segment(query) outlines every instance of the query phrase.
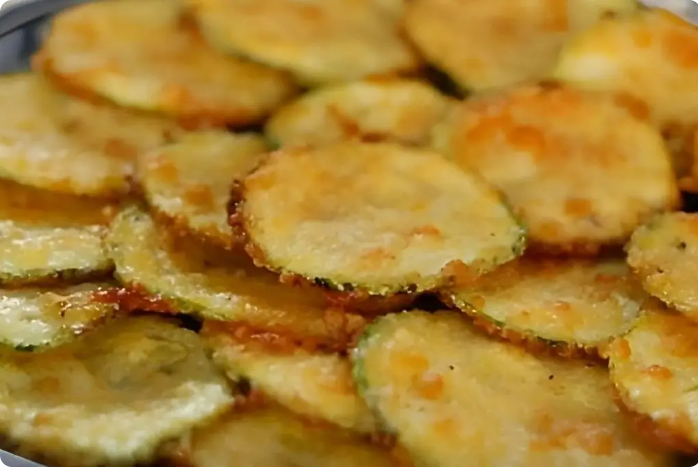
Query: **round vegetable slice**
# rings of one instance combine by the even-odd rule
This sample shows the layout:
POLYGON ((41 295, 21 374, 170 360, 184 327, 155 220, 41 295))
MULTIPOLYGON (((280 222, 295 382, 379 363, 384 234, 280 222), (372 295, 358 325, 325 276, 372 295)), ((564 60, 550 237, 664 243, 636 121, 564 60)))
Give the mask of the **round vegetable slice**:
POLYGON ((426 83, 414 80, 400 79, 375 79, 326 87, 311 92, 282 108, 267 122, 265 133, 269 140, 279 146, 296 145, 321 145, 352 138, 372 140, 392 140, 408 144, 422 145, 427 143, 432 127, 450 108, 451 101, 426 83))
POLYGON ((271 407, 252 411, 232 412, 206 427, 195 430, 182 449, 183 456, 192 467, 235 467, 243 464, 247 467, 301 466, 308 467, 396 467, 397 464, 388 452, 350 433, 334 427, 311 425, 282 409, 271 407))
POLYGON ((384 316, 367 329, 354 354, 354 376, 367 403, 397 435, 399 441, 412 455, 418 465, 463 467, 493 465, 528 467, 548 465, 591 466, 669 466, 674 464, 667 454, 646 446, 632 431, 613 402, 611 385, 605 369, 576 361, 538 358, 515 346, 483 336, 458 314, 446 312, 429 313, 414 311, 384 316))
POLYGON ((463 88, 477 90, 500 87, 546 76, 554 65, 557 55, 570 34, 589 27, 606 14, 624 14, 635 10, 637 6, 635 0, 572 0, 568 1, 546 0, 494 0, 483 3, 469 0, 414 0, 408 4, 404 20, 407 33, 428 60, 448 75, 463 88))
POLYGON ((698 420, 695 409, 698 403, 698 326, 678 313, 668 310, 657 300, 648 304, 644 315, 630 332, 612 343, 608 350, 612 380, 617 389, 622 403, 630 412, 651 422, 640 425, 645 435, 653 437, 655 442, 675 450, 693 450, 698 444, 698 420))
POLYGON ((294 412, 317 419, 322 419, 351 430, 368 433, 374 432, 376 427, 374 418, 357 392, 351 377, 351 365, 347 358, 334 354, 313 353, 302 349, 296 349, 290 353, 281 353, 270 350, 260 343, 246 342, 235 337, 235 335, 215 326, 209 326, 205 323, 201 333, 213 351, 213 360, 234 380, 243 379, 248 380, 265 394, 294 412))
POLYGON ((638 109, 645 117, 661 128, 672 150, 675 168, 679 176, 688 175, 691 166, 693 135, 698 123, 698 34, 698 30, 692 25, 664 10, 642 10, 634 15, 603 20, 568 42, 560 55, 553 75, 559 79, 585 89, 617 92, 634 98, 639 102, 638 109))
POLYGON ((446 299, 476 319, 476 323, 495 335, 526 344, 529 349, 545 349, 549 347, 563 355, 588 354, 594 356, 612 339, 628 331, 637 320, 642 304, 647 297, 640 284, 631 275, 629 269, 623 260, 562 260, 525 257, 518 261, 508 263, 468 284, 445 293, 446 299))
POLYGON ((138 177, 150 206, 162 217, 166 219, 178 229, 186 230, 197 236, 205 238, 225 247, 231 247, 236 241, 227 222, 227 206, 231 186, 234 180, 244 177, 259 161, 267 146, 261 137, 250 133, 235 135, 219 131, 190 133, 175 143, 140 158, 138 166, 138 177))
POLYGON ((231 224, 245 232, 248 253, 259 263, 271 269, 359 296, 417 292, 433 289, 464 275, 468 277, 490 269, 519 255, 524 247, 524 232, 494 190, 472 174, 461 170, 435 152, 388 143, 365 143, 353 141, 312 148, 291 148, 272 153, 242 183, 231 204, 231 224))
POLYGON ((198 22, 202 33, 215 47, 276 67, 291 71, 302 83, 314 85, 353 80, 375 75, 385 75, 416 70, 419 64, 417 56, 399 35, 396 21, 380 6, 376 6, 372 0, 317 0, 302 2, 289 2, 285 0, 186 0, 185 4, 198 22))
POLYGON ((75 342, 40 353, 0 352, 0 432, 19 446, 18 452, 38 452, 60 465, 128 465, 151 460, 160 442, 176 436, 228 409, 234 401, 226 381, 208 359, 201 341, 196 334, 156 317, 122 318, 85 335, 75 342))
POLYGON ((296 91, 291 79, 283 72, 222 55, 210 49, 195 32, 181 24, 181 13, 178 3, 170 0, 109 0, 72 7, 54 17, 49 33, 35 61, 35 66, 71 92, 81 95, 101 97, 124 106, 165 114, 190 125, 245 125, 259 121, 296 91))
POLYGON ((280 284, 277 276, 255 266, 243 255, 208 248, 189 238, 173 238, 157 228, 152 218, 138 207, 129 207, 119 213, 112 224, 107 243, 116 266, 116 275, 125 284, 149 292, 169 305, 168 310, 195 314, 208 319, 243 323, 258 331, 274 333, 311 343, 332 348, 345 348, 365 321, 361 316, 330 308, 323 294, 317 290, 296 288, 280 284))
POLYGON ((680 198, 669 156, 660 135, 653 127, 631 115, 622 101, 610 96, 582 91, 555 84, 519 85, 502 92, 484 95, 465 102, 434 132, 434 145, 444 151, 460 165, 474 170, 500 189, 527 226, 531 245, 543 250, 581 254, 595 253, 600 247, 622 245, 640 223, 655 213, 677 208, 680 198))
POLYGON ((696 264, 698 260, 698 214, 680 213, 669 213, 655 218, 635 231, 627 247, 628 257, 627 261, 641 281, 645 290, 693 319, 698 320, 698 286, 695 281, 697 271, 696 264))

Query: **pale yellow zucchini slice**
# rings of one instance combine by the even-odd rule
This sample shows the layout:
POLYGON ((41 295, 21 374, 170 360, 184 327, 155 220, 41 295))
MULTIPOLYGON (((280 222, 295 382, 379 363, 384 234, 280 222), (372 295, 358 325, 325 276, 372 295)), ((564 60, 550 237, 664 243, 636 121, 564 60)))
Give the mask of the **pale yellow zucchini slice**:
POLYGON ((407 5, 404 22, 407 33, 428 61, 447 74, 464 89, 480 91, 484 89, 495 88, 547 76, 554 65, 557 55, 568 37, 575 32, 589 27, 606 14, 624 14, 635 10, 637 6, 635 0, 493 0, 485 2, 466 0, 414 0, 407 5))
POLYGON ((301 2, 282 0, 186 0, 185 4, 198 23, 204 37, 215 47, 271 66, 289 70, 304 84, 315 85, 353 80, 376 75, 386 75, 416 70, 419 63, 418 57, 400 36, 394 16, 386 14, 387 10, 376 6, 373 0, 314 0, 301 2))
POLYGON ((334 427, 320 426, 309 424, 286 411, 275 407, 270 407, 256 410, 233 411, 207 426, 196 430, 183 442, 182 455, 192 467, 281 467, 395 467, 399 466, 387 451, 351 433, 334 427))
POLYGON ((679 205, 679 193, 667 150, 658 131, 649 124, 634 117, 622 101, 611 96, 578 90, 561 85, 527 84, 480 96, 464 102, 449 118, 435 129, 433 144, 460 165, 474 170, 503 192, 515 211, 527 226, 531 245, 539 249, 585 254, 594 253, 601 247, 622 245, 638 225, 654 213, 674 209, 679 205))
POLYGON ((261 156, 267 149, 263 138, 252 133, 235 135, 222 131, 204 132, 194 132, 163 148, 152 152, 140 159, 137 168, 137 176, 150 206, 160 217, 164 218, 177 229, 181 229, 225 247, 231 247, 236 241, 228 224, 226 208, 233 182, 244 177, 259 161, 261 156))
POLYGON ((476 467, 502 465, 514 467, 565 466, 585 467, 672 466, 672 459, 661 451, 647 446, 638 438, 613 402, 611 385, 606 369, 576 361, 535 357, 519 347, 480 335, 460 314, 449 312, 428 313, 414 311, 384 316, 367 329, 354 354, 354 377, 366 401, 396 434, 399 442, 412 454, 416 464, 434 467, 476 467))
POLYGON ((450 108, 451 101, 428 84, 415 80, 382 78, 326 87, 308 93, 277 111, 267 123, 265 129, 266 136, 275 146, 304 145, 320 145, 353 138, 368 140, 391 140, 407 144, 422 145, 428 142, 432 127, 450 108))
POLYGON ((627 261, 641 281, 645 290, 693 319, 698 321, 698 284, 696 284, 696 275, 698 271, 698 214, 688 213, 672 213, 659 216, 636 230, 626 248, 628 253, 627 261))
POLYGON ((471 173, 459 170, 457 166, 431 150, 405 147, 395 143, 366 143, 353 141, 312 148, 290 148, 272 153, 243 182, 231 205, 231 223, 245 233, 248 253, 260 264, 277 271, 360 296, 418 292, 430 290, 448 283, 462 275, 472 276, 491 269, 519 255, 524 248, 524 231, 500 199, 498 193, 471 173))
POLYGON ((639 317, 642 304, 648 297, 623 260, 546 259, 526 257, 518 261, 510 262, 470 283, 443 293, 446 299, 471 316, 490 333, 520 343, 533 350, 551 349, 555 352, 570 356, 581 354, 595 356, 614 338, 627 332, 639 317))
POLYGON ((662 130, 672 150, 676 170, 679 176, 687 175, 691 167, 693 135, 698 123, 698 28, 663 10, 643 10, 634 15, 604 20, 570 40, 562 51, 553 74, 556 78, 585 89, 617 92, 637 99, 645 116, 662 130))
POLYGON ((613 342, 608 351, 612 380, 619 394, 622 403, 635 417, 640 416, 651 423, 641 425, 646 436, 653 436, 655 442, 672 449, 689 450, 698 446, 698 417, 695 412, 698 405, 698 325, 675 312, 667 309, 658 300, 648 304, 644 315, 629 333, 613 342))
POLYGON ((70 344, 36 353, 5 351, 0 354, 0 432, 19 447, 20 452, 36 452, 53 461, 49 465, 129 465, 152 460, 161 441, 176 437, 228 409, 234 402, 228 384, 207 357, 201 340, 196 334, 156 317, 131 317, 117 320, 90 333, 70 344))
POLYGON ((235 335, 215 327, 207 327, 206 322, 202 330, 202 335, 212 350, 213 361, 233 380, 245 379, 252 383, 253 387, 295 413, 313 418, 327 421, 344 428, 359 432, 370 433, 376 430, 375 420, 362 399, 358 395, 351 376, 351 365, 347 358, 336 354, 313 353, 302 349, 295 349, 290 352, 276 352, 259 343, 249 342, 236 338, 235 335))
POLYGON ((197 315, 208 319, 243 323, 258 331, 267 331, 334 348, 344 348, 365 321, 360 316, 331 309, 320 291, 281 285, 277 276, 255 266, 244 255, 207 248, 188 238, 172 238, 159 229, 148 214, 136 207, 130 207, 121 212, 113 221, 108 239, 108 246, 116 266, 116 275, 124 284, 145 290, 169 303, 170 310, 197 315))
POLYGON ((104 98, 124 106, 164 114, 191 125, 244 125, 257 122, 294 93, 294 85, 285 73, 238 59, 226 57, 208 48, 196 32, 182 25, 179 3, 168 0, 107 0, 73 7, 56 16, 35 62, 36 67, 73 93, 104 98))

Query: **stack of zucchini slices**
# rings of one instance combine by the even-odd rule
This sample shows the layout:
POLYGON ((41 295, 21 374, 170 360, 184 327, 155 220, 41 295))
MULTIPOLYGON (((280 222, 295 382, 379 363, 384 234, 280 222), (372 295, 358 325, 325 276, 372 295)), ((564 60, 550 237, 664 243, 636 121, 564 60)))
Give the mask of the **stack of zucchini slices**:
POLYGON ((54 18, 29 72, 0 77, 0 331, 0 447, 52 466, 311 467, 626 467, 674 467, 698 450, 698 255, 698 218, 684 194, 697 189, 698 29, 665 11, 643 8, 632 0, 307 0, 103 0, 69 8, 54 18))

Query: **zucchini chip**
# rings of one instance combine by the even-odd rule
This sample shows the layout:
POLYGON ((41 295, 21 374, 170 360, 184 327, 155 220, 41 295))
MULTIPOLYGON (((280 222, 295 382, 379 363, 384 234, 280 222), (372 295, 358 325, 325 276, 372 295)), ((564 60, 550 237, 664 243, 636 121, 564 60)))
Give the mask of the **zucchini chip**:
POLYGON ((201 333, 213 350, 213 360, 234 380, 248 380, 257 388, 280 404, 297 413, 316 419, 321 419, 351 430, 367 433, 375 432, 376 426, 374 418, 357 392, 351 377, 351 365, 347 358, 334 354, 311 353, 303 349, 296 349, 291 353, 281 353, 270 350, 262 344, 242 341, 229 332, 221 331, 219 327, 209 326, 205 323, 201 333))
POLYGON ((108 0, 73 7, 54 17, 47 37, 35 60, 35 66, 67 90, 78 95, 105 99, 123 106, 164 114, 188 125, 244 125, 258 122, 295 92, 295 87, 286 73, 241 60, 224 56, 208 48, 196 32, 181 24, 181 12, 178 3, 170 0, 108 0))
POLYGON ((310 424, 279 408, 270 407, 261 409, 232 412, 206 427, 195 430, 188 440, 183 443, 183 456, 192 467, 281 467, 301 466, 306 467, 398 467, 389 452, 376 446, 349 432, 333 427, 310 424))
POLYGON ((190 133, 173 144, 151 153, 139 160, 137 174, 149 204, 156 213, 180 230, 185 230, 199 237, 204 238, 224 247, 230 247, 236 242, 228 225, 226 208, 231 186, 234 180, 244 177, 258 162, 266 147, 263 138, 250 133, 235 135, 220 131, 190 133))
POLYGON ((635 110, 661 129, 672 150, 675 168, 679 176, 687 175, 691 167, 693 135, 698 125, 698 30, 692 25, 664 10, 643 10, 631 16, 606 19, 569 41, 562 52, 553 74, 556 78, 584 89, 616 92, 635 101, 635 110))
POLYGON ((241 184, 230 207, 232 225, 245 233, 248 252, 258 263, 289 276, 311 281, 360 297, 427 291, 443 285, 463 276, 469 277, 491 269, 519 255, 524 249, 524 230, 516 221, 495 190, 470 173, 461 170, 435 152, 388 143, 365 143, 353 141, 314 148, 297 147, 271 153, 241 184))
POLYGON ((265 130, 268 139, 278 146, 297 145, 323 145, 345 139, 356 138, 368 140, 392 140, 408 144, 422 145, 427 144, 432 127, 450 108, 450 100, 428 84, 416 80, 398 79, 375 79, 321 88, 311 92, 282 108, 268 121, 265 130))
POLYGON ((698 443, 698 417, 695 412, 698 405, 698 325, 675 312, 667 309, 658 301, 652 301, 636 325, 629 333, 613 342, 609 347, 608 352, 612 380, 619 394, 622 405, 632 414, 642 417, 651 423, 640 425, 645 436, 652 437, 655 443, 674 450, 694 451, 698 443))
POLYGON ((524 467, 563 465, 581 467, 670 466, 674 464, 668 455, 647 446, 632 431, 613 401, 611 384, 606 369, 576 361, 535 357, 519 347, 481 335, 464 319, 456 313, 411 311, 381 317, 367 329, 354 354, 354 376, 361 392, 367 402, 413 457, 416 464, 434 467, 475 467, 501 465, 524 467))
POLYGON ((110 196, 121 195, 129 189, 127 179, 132 173, 133 160, 142 152, 156 147, 181 129, 172 123, 161 119, 143 117, 118 109, 104 107, 74 99, 56 92, 37 76, 28 73, 0 77, 0 99, 6 109, 0 116, 0 177, 14 180, 23 184, 58 192, 96 196, 110 196))
POLYGON ((156 317, 129 317, 117 320, 85 335, 75 342, 39 353, 28 353, 7 351, 0 353, 0 432, 17 445, 19 453, 37 452, 61 465, 101 466, 106 465, 127 465, 151 460, 161 442, 176 436, 228 409, 234 401, 227 383, 206 356, 202 342, 196 334, 156 317))
POLYGON ((155 295, 169 305, 168 310, 194 314, 208 319, 244 323, 254 330, 267 331, 333 348, 345 348, 365 321, 362 317, 329 308, 321 291, 291 287, 280 284, 277 276, 254 266, 245 255, 209 249, 189 238, 173 238, 157 228, 152 218, 145 212, 136 207, 130 207, 117 214, 108 237, 108 245, 116 265, 116 275, 125 284, 155 295))
POLYGON ((612 339, 628 331, 638 318, 642 304, 647 297, 639 282, 634 279, 623 260, 566 260, 527 258, 508 263, 468 284, 445 293, 445 299, 475 318, 475 322, 494 335, 525 344, 528 349, 544 350, 550 346, 555 352, 570 356, 578 354, 595 356, 612 339))
POLYGON ((474 170, 502 191, 527 226, 531 245, 542 250, 579 254, 594 254, 601 247, 622 245, 630 236, 635 227, 655 213, 678 208, 680 198, 669 156, 660 135, 653 127, 631 115, 623 105, 610 96, 577 90, 565 86, 542 83, 514 87, 502 92, 484 95, 465 102, 434 130, 433 144, 460 165, 474 170))
POLYGON ((416 70, 419 65, 418 57, 400 36, 394 16, 389 15, 384 7, 375 5, 373 0, 316 0, 299 2, 284 0, 185 0, 185 4, 198 23, 202 34, 214 47, 292 72, 298 80, 308 85, 316 85, 354 80, 377 75, 382 76, 416 70))
POLYGON ((103 236, 107 231, 108 218, 104 210, 106 206, 99 201, 42 191, 0 180, 0 283, 14 285, 53 282, 60 280, 73 282, 86 278, 108 275, 113 268, 113 263, 108 257, 103 244, 103 236))
POLYGON ((404 19, 406 32, 429 62, 448 75, 465 90, 480 91, 545 77, 554 66, 556 58, 566 39, 574 32, 585 29, 607 14, 625 14, 635 10, 637 6, 635 0, 576 0, 562 1, 540 0, 492 0, 485 2, 476 2, 468 0, 415 0, 408 3, 404 19))
POLYGON ((627 261, 641 281, 646 291, 698 322, 698 285, 695 280, 698 269, 698 214, 684 213, 669 213, 656 218, 636 230, 626 248, 628 253, 627 261))

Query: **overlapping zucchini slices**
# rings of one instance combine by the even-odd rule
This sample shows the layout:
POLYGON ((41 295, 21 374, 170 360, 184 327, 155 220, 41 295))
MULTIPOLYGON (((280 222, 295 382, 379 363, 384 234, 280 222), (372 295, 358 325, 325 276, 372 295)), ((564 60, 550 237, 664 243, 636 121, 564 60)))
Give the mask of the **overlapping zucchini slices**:
POLYGON ((644 315, 629 333, 613 342, 608 351, 612 378, 623 405, 634 416, 638 428, 654 442, 674 450, 695 451, 698 444, 698 417, 695 410, 698 405, 698 325, 678 313, 667 309, 658 300, 649 304, 644 315))
POLYGON ((644 288, 650 293, 693 319, 698 320, 698 284, 696 280, 698 269, 698 214, 682 213, 673 213, 659 216, 636 230, 627 246, 628 263, 642 282, 644 288))
POLYGON ((468 314, 476 318, 476 322, 491 333, 524 344, 531 350, 543 350, 550 346, 557 352, 569 355, 580 353, 594 355, 611 340, 629 330, 640 314, 641 305, 647 297, 638 281, 634 280, 623 260, 559 260, 527 257, 507 264, 469 283, 444 294, 446 299, 468 314))
POLYGON ((634 117, 621 99, 553 84, 528 84, 474 98, 465 102, 434 130, 434 145, 462 166, 477 171, 488 181, 501 189, 528 228, 529 240, 536 248, 550 251, 589 254, 604 246, 623 244, 640 223, 654 213, 676 208, 679 203, 678 190, 668 154, 661 136, 651 125, 634 117))
POLYGON ((370 433, 376 430, 375 420, 356 390, 351 377, 351 365, 347 358, 334 354, 315 353, 299 348, 284 352, 273 351, 260 343, 246 342, 218 326, 205 323, 201 333, 213 351, 213 360, 234 380, 244 379, 250 381, 254 387, 292 411, 312 418, 325 420, 339 426, 359 432, 370 433))
POLYGON ((427 60, 447 74, 464 89, 480 90, 499 87, 533 79, 545 77, 555 64, 555 60, 566 39, 574 32, 589 27, 606 14, 622 14, 635 10, 637 6, 634 0, 578 0, 562 1, 540 0, 525 1, 519 0, 496 0, 485 2, 466 0, 414 0, 408 4, 404 20, 407 33, 427 60))
POLYGON ((182 450, 183 457, 191 467, 240 467, 269 467, 290 466, 317 467, 394 467, 398 465, 388 452, 352 434, 337 428, 310 424, 279 408, 271 407, 262 409, 230 413, 209 426, 195 430, 182 450))
POLYGON ((126 465, 150 461, 161 442, 177 436, 198 424, 221 413, 231 406, 233 399, 226 381, 208 359, 201 341, 196 334, 157 317, 130 317, 117 320, 92 332, 69 344, 37 353, 5 351, 0 354, 0 431, 8 440, 17 444, 17 451, 24 454, 40 454, 51 460, 53 465, 126 465))
POLYGON ((139 159, 137 174, 149 204, 156 213, 174 224, 175 228, 182 229, 212 241, 221 246, 230 247, 236 242, 228 225, 226 208, 233 181, 243 177, 256 165, 267 148, 262 138, 251 133, 235 135, 222 131, 192 132, 175 143, 153 152, 139 159))
POLYGON ((300 2, 281 0, 186 0, 185 4, 198 23, 202 34, 215 47, 259 62, 290 71, 304 84, 314 85, 353 80, 371 76, 413 71, 418 67, 419 59, 406 42, 400 38, 395 18, 371 0, 316 0, 300 2))
POLYGON ((605 19, 569 41, 561 54, 554 73, 554 77, 586 89, 620 92, 640 101, 638 109, 662 129, 671 147, 677 173, 682 176, 687 174, 691 166, 693 135, 698 123, 698 43, 698 31, 694 26, 663 10, 642 10, 631 16, 605 19))
POLYGON ((233 203, 230 222, 245 234, 248 251, 257 263, 285 274, 314 282, 358 297, 430 290, 464 275, 469 277, 491 269, 519 255, 524 247, 524 232, 494 190, 475 176, 458 168, 435 152, 387 143, 346 142, 313 148, 290 148, 272 153, 242 183, 233 203))
POLYGON ((129 207, 119 213, 112 224, 108 239, 108 246, 116 266, 116 275, 123 283, 147 292, 164 301, 170 311, 195 314, 208 319, 241 323, 257 331, 268 331, 299 340, 303 343, 312 342, 324 347, 344 348, 365 322, 360 316, 330 309, 322 293, 316 290, 296 288, 280 284, 277 276, 254 266, 248 258, 234 253, 210 249, 190 238, 173 237, 157 227, 150 215, 137 207, 129 207))
POLYGON ((526 467, 555 465, 594 466, 670 466, 672 459, 661 451, 646 446, 632 431, 613 402, 611 384, 605 369, 575 361, 537 358, 516 346, 490 339, 478 333, 458 314, 443 312, 433 314, 413 311, 384 316, 367 329, 355 353, 354 376, 365 399, 414 458, 416 464, 434 467, 476 467, 495 465, 526 467))
POLYGON ((108 0, 74 7, 54 17, 49 33, 35 61, 36 67, 67 89, 79 95, 104 98, 124 106, 165 114, 190 125, 226 124, 231 125, 244 125, 257 122, 294 93, 294 85, 285 73, 238 59, 223 56, 207 47, 197 33, 181 24, 179 4, 170 0, 108 0))
POLYGON ((398 79, 375 79, 321 88, 311 92, 282 108, 266 123, 265 133, 269 140, 278 146, 297 145, 322 145, 345 139, 392 140, 408 144, 422 145, 428 142, 431 129, 450 107, 450 101, 427 83, 414 80, 398 79))

